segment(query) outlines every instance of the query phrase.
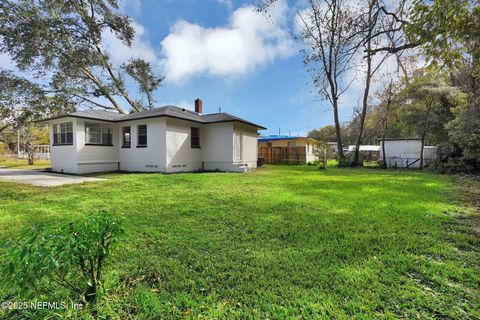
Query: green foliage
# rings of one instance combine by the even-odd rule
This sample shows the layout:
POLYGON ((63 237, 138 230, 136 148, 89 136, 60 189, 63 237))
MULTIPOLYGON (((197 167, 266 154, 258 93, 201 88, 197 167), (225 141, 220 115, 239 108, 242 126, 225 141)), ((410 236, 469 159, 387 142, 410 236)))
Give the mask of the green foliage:
POLYGON ((318 129, 311 130, 308 134, 308 137, 311 138, 321 141, 326 142, 336 142, 336 131, 334 126, 332 125, 328 125, 318 129))
POLYGON ((408 24, 405 29, 407 36, 413 38, 416 43, 420 44, 428 59, 432 60, 436 64, 444 64, 457 70, 467 64, 475 65, 478 71, 479 66, 480 52, 480 48, 478 45, 478 39, 480 39, 480 8, 478 0, 435 0, 431 1, 415 0, 411 12, 411 23, 408 24))
POLYGON ((327 142, 323 141, 318 141, 313 147, 313 153, 316 159, 316 162, 319 169, 324 169, 326 168, 328 159, 331 159, 332 155, 331 149, 327 142))
POLYGON ((395 98, 396 102, 401 106, 399 120, 402 125, 401 130, 403 137, 425 137, 427 143, 433 145, 437 145, 446 141, 448 134, 445 127, 447 123, 453 119, 453 108, 460 106, 465 106, 467 102, 467 96, 459 89, 451 85, 451 81, 443 74, 435 72, 419 76, 413 79, 395 98))
POLYGON ((480 104, 475 105, 460 105, 453 109, 455 118, 446 125, 448 132, 450 144, 443 145, 442 152, 444 162, 443 166, 447 170, 455 171, 480 172, 480 104))
POLYGON ((126 89, 124 77, 130 74, 132 79, 139 82, 141 88, 146 89, 149 94, 159 86, 147 81, 144 75, 150 75, 149 79, 155 78, 149 64, 139 59, 135 60, 142 62, 141 77, 127 72, 121 66, 113 63, 109 53, 104 47, 103 36, 110 33, 127 46, 131 46, 135 33, 131 18, 119 13, 117 1, 104 0, 74 1, 53 0, 49 1, 13 1, 8 0, 0 2, 0 52, 8 53, 18 68, 28 74, 41 77, 29 77, 44 94, 62 105, 85 105, 115 110, 121 113, 126 113, 118 101, 118 97, 124 98, 133 111, 139 111, 144 107, 131 97, 126 89), (51 78, 45 78, 51 74, 51 78))
POLYGON ((9 263, 2 268, 2 276, 1 281, 5 284, 9 284, 19 289, 25 295, 35 296, 43 292, 60 287, 68 290, 86 302, 94 302, 101 286, 103 278, 104 266, 109 255, 113 244, 117 242, 123 230, 119 219, 104 212, 90 217, 83 221, 73 222, 58 229, 42 224, 35 227, 33 231, 27 231, 18 242, 8 242, 6 246, 6 253, 9 263))
POLYGON ((9 127, 20 127, 39 119, 47 116, 52 116, 64 111, 73 111, 73 105, 59 103, 56 99, 46 96, 41 86, 28 80, 18 76, 11 72, 0 69, 0 133, 9 127))
POLYGON ((146 95, 147 99, 147 108, 150 109, 154 107, 154 100, 152 95, 155 90, 159 87, 164 78, 158 77, 153 73, 150 63, 146 62, 141 59, 131 59, 128 63, 124 65, 126 71, 132 78, 136 80, 139 85, 140 91, 146 95))

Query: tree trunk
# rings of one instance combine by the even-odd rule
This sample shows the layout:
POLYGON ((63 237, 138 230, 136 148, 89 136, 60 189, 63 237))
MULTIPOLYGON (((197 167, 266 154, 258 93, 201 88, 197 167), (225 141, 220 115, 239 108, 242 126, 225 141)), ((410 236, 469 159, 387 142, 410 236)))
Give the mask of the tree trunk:
POLYGON ((421 143, 420 158, 420 168, 423 169, 424 161, 423 151, 425 142, 425 137, 426 133, 427 132, 423 131, 421 139, 421 143))
POLYGON ((367 77, 365 80, 365 89, 363 93, 363 99, 362 112, 360 115, 360 129, 359 127, 357 138, 355 142, 355 153, 353 157, 352 166, 359 166, 360 150, 360 143, 362 142, 363 130, 365 123, 365 119, 367 115, 368 101, 368 97, 370 94, 370 83, 372 79, 372 56, 369 54, 367 54, 367 77))
POLYGON ((367 56, 366 57, 367 67, 364 93, 363 98, 362 111, 360 117, 359 131, 357 137, 355 146, 354 155, 351 165, 353 166, 357 166, 361 163, 359 163, 360 150, 359 150, 362 139, 364 127, 368 104, 368 100, 370 88, 371 79, 373 75, 374 71, 372 73, 372 62, 373 54, 371 53, 372 45, 372 34, 375 23, 373 19, 372 13, 376 0, 369 1, 368 20, 368 29, 366 47, 367 56))
POLYGON ((335 128, 336 130, 337 145, 338 153, 337 151, 338 159, 338 166, 343 167, 341 166, 345 166, 345 157, 343 152, 343 148, 341 136, 341 131, 339 118, 338 111, 338 100, 335 96, 332 101, 334 113, 335 128))
POLYGON ((29 151, 28 154, 28 165, 34 165, 34 153, 35 155, 34 151, 29 151))
POLYGON ((385 147, 385 140, 387 135, 388 127, 388 114, 391 101, 390 97, 387 101, 385 115, 384 122, 385 122, 383 135, 382 138, 382 153, 383 163, 382 167, 385 168, 387 168, 386 156, 385 147))
MULTIPOLYGON (((367 110, 371 79, 372 76, 371 71, 372 61, 372 57, 368 52, 367 57, 367 67, 366 80, 363 98, 362 113, 361 111, 360 119, 359 132, 357 136, 355 147, 354 157, 351 164, 353 166, 359 166, 359 160, 360 150, 359 150, 363 134, 364 126, 367 110)), ((370 49, 370 44, 368 46, 370 49)))

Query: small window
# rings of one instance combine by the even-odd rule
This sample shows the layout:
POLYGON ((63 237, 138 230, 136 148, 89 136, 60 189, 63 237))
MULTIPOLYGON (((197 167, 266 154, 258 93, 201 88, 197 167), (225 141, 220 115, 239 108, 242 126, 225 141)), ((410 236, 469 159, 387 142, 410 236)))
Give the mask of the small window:
POLYGON ((53 127, 53 144, 56 145, 72 145, 73 143, 73 123, 71 122, 65 122, 67 123, 54 124, 53 127))
POLYGON ((123 127, 122 130, 122 147, 123 147, 127 148, 131 146, 131 127, 127 126, 129 127, 123 127))
POLYGON ((296 146, 296 142, 288 142, 288 146, 296 146))
POLYGON ((147 125, 140 125, 137 127, 138 133, 138 138, 137 147, 146 147, 147 145, 147 125))
POLYGON ((112 139, 112 125, 108 124, 96 123, 85 123, 85 144, 113 146, 112 139))
POLYGON ((191 147, 194 148, 200 148, 200 132, 199 128, 193 127, 191 127, 191 147))

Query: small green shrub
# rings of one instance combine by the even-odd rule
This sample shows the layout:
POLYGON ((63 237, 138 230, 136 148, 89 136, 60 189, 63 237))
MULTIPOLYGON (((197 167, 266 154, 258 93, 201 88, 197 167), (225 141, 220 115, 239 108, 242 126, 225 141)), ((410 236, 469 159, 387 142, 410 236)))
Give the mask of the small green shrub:
POLYGON ((58 229, 50 229, 43 225, 38 226, 23 235, 18 243, 10 242, 6 244, 6 253, 10 262, 2 270, 2 280, 11 285, 16 285, 27 293, 35 294, 43 286, 42 293, 47 288, 51 290, 55 287, 62 287, 86 302, 95 302, 99 290, 102 286, 102 280, 105 263, 110 253, 113 244, 117 242, 123 231, 120 219, 103 212, 90 217, 83 221, 69 224, 58 229))

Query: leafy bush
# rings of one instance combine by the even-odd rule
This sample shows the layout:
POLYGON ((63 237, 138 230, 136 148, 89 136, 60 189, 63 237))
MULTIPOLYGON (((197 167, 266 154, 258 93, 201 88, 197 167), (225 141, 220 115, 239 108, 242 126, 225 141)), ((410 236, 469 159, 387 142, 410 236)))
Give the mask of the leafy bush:
POLYGON ((52 230, 43 225, 38 226, 25 234, 18 243, 9 242, 6 246, 6 253, 10 262, 2 268, 2 280, 11 286, 15 285, 23 289, 25 294, 37 291, 47 283, 51 290, 55 286, 64 288, 76 295, 85 302, 95 302, 99 290, 102 286, 102 280, 105 262, 109 255, 113 244, 117 242, 123 231, 120 219, 100 211, 99 214, 92 216, 81 222, 71 223, 67 226, 52 230))

